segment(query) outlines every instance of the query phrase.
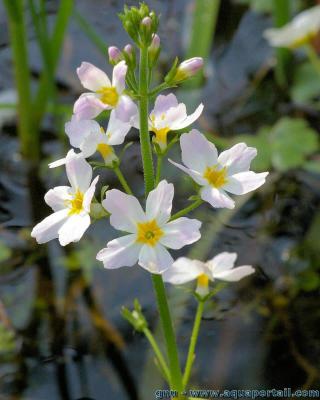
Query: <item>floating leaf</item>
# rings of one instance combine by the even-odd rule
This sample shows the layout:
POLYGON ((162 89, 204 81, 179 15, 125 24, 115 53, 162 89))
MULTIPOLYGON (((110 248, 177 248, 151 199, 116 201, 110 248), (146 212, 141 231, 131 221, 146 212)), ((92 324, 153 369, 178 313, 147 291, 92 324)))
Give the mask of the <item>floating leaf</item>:
POLYGON ((311 128, 310 128, 305 120, 296 118, 296 119, 286 117, 281 119, 280 119, 272 129, 270 133, 271 155, 273 166, 280 171, 285 171, 303 165, 306 157, 314 152, 319 148, 318 144, 317 133, 311 128))
POLYGON ((291 91, 291 97, 295 102, 300 103, 308 103, 312 100, 320 96, 320 77, 318 73, 312 65, 308 61, 298 66, 295 70, 293 80, 293 85, 291 91))

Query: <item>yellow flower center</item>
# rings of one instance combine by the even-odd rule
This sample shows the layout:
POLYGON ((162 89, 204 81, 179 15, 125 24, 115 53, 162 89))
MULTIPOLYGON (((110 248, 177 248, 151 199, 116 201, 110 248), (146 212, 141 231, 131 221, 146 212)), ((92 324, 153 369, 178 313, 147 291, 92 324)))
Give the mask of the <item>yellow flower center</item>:
POLYGON ((137 226, 137 237, 136 241, 140 243, 146 244, 153 247, 157 244, 160 239, 164 234, 160 227, 158 225, 155 219, 152 220, 147 222, 138 223, 137 226))
POLYGON ((99 94, 100 94, 100 99, 103 103, 113 107, 117 105, 119 97, 119 96, 115 87, 103 87, 96 92, 99 94))
POLYGON ((292 43, 289 47, 293 49, 300 47, 308 43, 313 39, 314 39, 317 34, 318 31, 312 31, 299 38, 298 38, 294 41, 292 43))
POLYGON ((113 151, 112 147, 104 143, 99 143, 97 147, 97 149, 100 153, 104 159, 110 155, 113 151))
POLYGON ((155 133, 155 142, 158 143, 161 148, 166 148, 167 146, 167 135, 170 130, 170 128, 169 127, 165 127, 161 129, 159 129, 153 128, 153 132, 155 133))
POLYGON ((226 178, 227 173, 226 168, 219 169, 215 166, 211 167, 207 167, 204 173, 203 177, 208 181, 210 185, 216 188, 220 188, 222 186, 226 183, 227 183, 227 176, 226 178))
POLYGON ((198 277, 197 282, 198 286, 204 287, 208 287, 209 281, 209 279, 207 275, 203 273, 204 274, 202 274, 198 277))
POLYGON ((82 211, 83 207, 83 193, 78 190, 77 191, 74 196, 73 199, 68 201, 70 209, 69 214, 69 215, 78 214, 82 211))

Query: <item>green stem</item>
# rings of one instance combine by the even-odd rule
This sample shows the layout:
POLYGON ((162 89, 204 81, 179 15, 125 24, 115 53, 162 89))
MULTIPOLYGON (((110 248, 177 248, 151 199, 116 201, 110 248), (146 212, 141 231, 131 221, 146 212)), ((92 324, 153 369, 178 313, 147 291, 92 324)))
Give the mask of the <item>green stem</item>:
MULTIPOLYGON (((154 172, 151 145, 148 124, 148 51, 146 46, 143 46, 140 51, 139 89, 140 100, 139 103, 140 129, 140 139, 141 153, 143 164, 145 187, 145 197, 154 187, 154 172)), ((182 389, 182 375, 180 367, 177 346, 165 289, 161 275, 153 274, 152 278, 158 306, 161 321, 166 343, 167 354, 169 362, 171 389, 181 391, 182 389)))
POLYGON ((162 91, 169 88, 168 84, 165 82, 162 83, 156 87, 149 93, 149 97, 153 97, 155 96, 162 91))
MULTIPOLYGON (((220 5, 220 0, 195 0, 191 33, 189 47, 187 53, 186 58, 197 57, 201 57, 206 61, 209 57, 214 38, 220 5), (202 40, 199 40, 200 36, 202 40)), ((188 87, 196 88, 201 85, 203 78, 203 72, 199 73, 185 84, 188 87)))
POLYGON ((140 55, 139 85, 139 93, 140 97, 139 104, 140 128, 140 138, 141 152, 144 172, 145 192, 146 197, 150 191, 154 188, 154 171, 152 155, 152 150, 150 140, 149 130, 148 125, 148 48, 145 46, 141 48, 140 55))
POLYGON ((17 107, 19 119, 18 131, 20 139, 21 151, 25 158, 36 161, 38 159, 39 151, 39 144, 37 138, 32 132, 30 119, 31 113, 30 104, 31 106, 30 77, 30 72, 28 63, 27 42, 26 43, 27 38, 22 0, 4 0, 4 4, 7 11, 8 17, 11 45, 14 67, 15 78, 18 95, 18 100, 17 107))
POLYGON ((126 192, 126 193, 131 195, 133 194, 131 189, 126 180, 119 167, 119 166, 115 167, 113 169, 121 184, 123 188, 126 192))
POLYGON ((46 71, 42 74, 36 95, 33 105, 33 127, 38 128, 41 122, 43 116, 46 110, 49 96, 48 90, 48 86, 50 86, 50 82, 48 80, 52 79, 58 64, 60 53, 69 19, 73 9, 73 0, 64 0, 60 2, 52 37, 50 40, 51 66, 51 77, 48 77, 48 73, 46 71))
POLYGON ((199 207, 203 202, 203 200, 202 199, 198 199, 195 201, 187 207, 181 210, 172 216, 170 220, 171 221, 181 217, 187 214, 193 210, 199 207))
POLYGON ((169 360, 170 375, 171 389, 176 390, 180 392, 182 391, 182 375, 180 366, 176 340, 166 295, 164 284, 161 275, 153 274, 152 278, 157 300, 158 308, 161 320, 166 343, 168 360, 169 360))
POLYGON ((156 176, 155 182, 156 186, 157 186, 160 181, 161 177, 161 173, 162 167, 163 156, 162 155, 158 155, 157 161, 156 176))
POLYGON ((309 43, 305 45, 307 55, 311 63, 318 74, 320 74, 320 60, 317 53, 312 45, 312 44, 309 43))
MULTIPOLYGON (((290 71, 290 66, 291 54, 289 50, 284 48, 277 48, 276 51, 277 62, 275 70, 275 76, 279 86, 284 87, 288 84, 288 74, 290 71)), ((290 20, 291 12, 291 4, 290 0, 273 0, 273 13, 274 23, 275 27, 279 28, 286 24, 290 20)))
POLYGON ((148 340, 156 356, 163 373, 168 383, 170 383, 170 372, 166 362, 162 353, 154 337, 151 332, 148 328, 144 328, 143 332, 148 340))
POLYGON ((183 390, 185 389, 189 381, 191 371, 195 356, 195 349, 198 337, 201 322, 204 306, 205 301, 198 301, 198 305, 196 314, 193 327, 188 353, 185 369, 183 377, 183 390))

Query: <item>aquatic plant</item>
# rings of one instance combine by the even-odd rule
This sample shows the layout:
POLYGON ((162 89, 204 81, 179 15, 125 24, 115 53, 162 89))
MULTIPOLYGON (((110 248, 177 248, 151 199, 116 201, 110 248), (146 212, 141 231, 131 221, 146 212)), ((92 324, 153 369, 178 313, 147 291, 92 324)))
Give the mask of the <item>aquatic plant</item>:
POLYGON ((185 104, 179 102, 173 94, 163 95, 159 93, 194 77, 203 66, 203 59, 196 57, 180 62, 176 59, 161 84, 151 88, 152 70, 156 67, 161 47, 157 32, 159 18, 145 3, 138 7, 125 7, 120 17, 124 28, 135 44, 129 44, 121 51, 115 46, 110 47, 108 52, 110 64, 114 65, 112 82, 103 71, 88 62, 83 62, 77 71, 81 83, 89 92, 82 94, 74 106, 72 119, 65 127, 72 146, 81 152, 70 150, 66 157, 51 164, 52 168, 64 164, 71 187, 62 186, 49 190, 44 199, 55 212, 35 226, 31 234, 41 244, 58 237, 61 245, 79 241, 91 222, 91 217, 95 219, 104 218, 117 230, 128 232, 125 236, 111 240, 97 255, 97 259, 103 262, 105 268, 131 267, 137 263, 151 273, 166 345, 166 357, 150 331, 139 302, 135 300, 133 312, 123 307, 123 316, 139 331, 144 333, 154 351, 158 367, 171 389, 178 392, 181 399, 186 397, 185 392, 189 381, 204 305, 206 301, 225 286, 216 284, 216 280, 237 281, 255 271, 250 265, 233 268, 237 254, 223 252, 207 263, 182 257, 175 261, 166 248, 176 250, 200 240, 201 221, 184 216, 208 201, 213 208, 233 208, 235 203, 227 193, 242 195, 252 191, 264 184, 268 172, 256 173, 250 170, 250 163, 257 154, 256 149, 240 142, 218 156, 216 146, 195 129, 187 132, 186 128, 196 121, 204 108, 201 103, 192 114, 188 115, 185 104), (198 304, 185 369, 181 369, 177 345, 164 282, 181 284, 197 278, 197 284, 194 294, 198 304), (117 156, 113 146, 122 144, 131 126, 139 129, 146 202, 144 211, 120 169, 122 159, 117 156), (175 187, 161 177, 161 166, 168 152, 179 140, 181 149, 183 165, 170 161, 190 176, 198 186, 190 205, 171 215, 175 187), (97 168, 109 168, 115 172, 125 192, 104 186, 101 193, 104 198, 101 202, 93 197, 98 176, 92 181, 93 170, 87 159, 97 152, 101 154, 103 163, 92 163, 97 168), (94 119, 105 110, 110 113, 108 128, 104 131, 94 119), (153 158, 157 158, 157 169, 155 174, 153 158), (154 101, 154 107, 149 115, 149 104, 154 101), (213 282, 213 291, 209 287, 209 281, 213 282), (139 53, 139 63, 136 56, 137 49, 139 53))

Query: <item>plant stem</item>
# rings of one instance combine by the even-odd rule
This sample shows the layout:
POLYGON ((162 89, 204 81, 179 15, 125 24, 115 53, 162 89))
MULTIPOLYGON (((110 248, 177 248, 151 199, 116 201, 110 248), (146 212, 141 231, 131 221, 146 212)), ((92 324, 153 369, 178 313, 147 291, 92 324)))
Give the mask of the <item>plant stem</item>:
MULTIPOLYGON (((220 0, 195 0, 190 42, 186 57, 186 58, 197 57, 201 57, 206 61, 209 57, 214 38, 220 5, 220 0), (202 40, 199 40, 200 36, 202 40)), ((195 88, 200 86, 203 79, 203 73, 198 73, 195 77, 186 83, 185 86, 195 88)))
POLYGON ((193 363, 195 356, 195 349, 199 332, 202 317, 204 306, 205 301, 198 301, 198 305, 196 314, 193 327, 188 353, 185 369, 183 377, 183 390, 185 389, 189 381, 191 371, 193 363))
POLYGON ((154 188, 154 171, 151 146, 149 133, 148 122, 148 49, 146 46, 142 46, 140 53, 140 59, 139 82, 139 93, 140 97, 139 104, 140 128, 140 141, 144 175, 145 191, 146 197, 150 191, 154 188))
POLYGON ((202 199, 198 199, 192 203, 187 207, 181 210, 175 214, 171 217, 170 221, 174 220, 187 214, 191 211, 195 209, 200 206, 203 202, 203 200, 202 199))
POLYGON ((162 155, 158 155, 157 162, 156 174, 155 185, 157 186, 160 181, 161 177, 161 173, 162 167, 163 156, 162 155))
POLYGON ((309 43, 305 45, 307 55, 310 61, 310 62, 318 74, 320 74, 320 60, 312 44, 309 43))
POLYGON ((58 64, 60 53, 69 19, 73 9, 73 0, 62 0, 60 3, 52 36, 50 41, 51 63, 51 72, 52 76, 49 77, 45 70, 42 74, 33 105, 33 126, 38 129, 46 109, 49 96, 48 90, 48 86, 51 86, 47 79, 54 79, 54 74, 58 64))
POLYGON ((170 383, 170 372, 166 362, 160 349, 154 337, 151 332, 148 328, 144 328, 143 332, 148 340, 156 356, 160 366, 163 372, 168 383, 170 383))
POLYGON ((161 275, 153 274, 152 278, 157 300, 158 308, 161 320, 166 343, 167 350, 167 354, 169 361, 171 389, 173 390, 182 391, 182 375, 180 367, 176 341, 173 327, 169 308, 167 300, 166 295, 164 284, 161 275))
MULTIPOLYGON (((279 86, 284 87, 288 84, 288 74, 290 67, 291 54, 289 50, 284 48, 277 48, 276 51, 277 62, 275 70, 275 76, 279 86)), ((273 15, 274 23, 275 27, 279 28, 286 24, 290 19, 291 11, 291 7, 290 0, 273 0, 273 15)))
POLYGON ((113 169, 121 184, 126 193, 131 195, 133 194, 131 189, 126 180, 119 167, 118 165, 117 167, 113 168, 113 169))
POLYGON ((156 87, 149 93, 149 97, 153 97, 155 96, 163 90, 164 90, 170 87, 166 82, 164 82, 162 83, 156 87))
POLYGON ((19 119, 18 131, 19 133, 21 149, 23 156, 30 160, 37 161, 39 154, 39 147, 38 138, 32 133, 30 117, 31 116, 30 107, 31 102, 30 81, 30 75, 28 62, 27 41, 26 43, 27 37, 25 25, 23 6, 23 0, 4 0, 4 4, 7 11, 8 17, 12 52, 16 85, 18 94, 18 107, 17 107, 19 119))
MULTIPOLYGON (((140 50, 139 90, 139 94, 140 98, 139 103, 140 131, 140 138, 141 154, 143 163, 145 187, 145 197, 154 187, 154 172, 148 123, 148 51, 146 46, 142 46, 140 50)), ((153 274, 152 278, 158 306, 160 317, 165 338, 168 360, 169 360, 170 378, 171 388, 178 391, 182 391, 182 375, 180 367, 177 346, 165 289, 161 274, 153 274)))

